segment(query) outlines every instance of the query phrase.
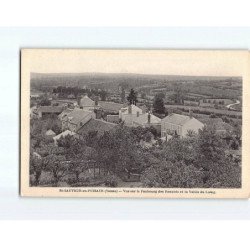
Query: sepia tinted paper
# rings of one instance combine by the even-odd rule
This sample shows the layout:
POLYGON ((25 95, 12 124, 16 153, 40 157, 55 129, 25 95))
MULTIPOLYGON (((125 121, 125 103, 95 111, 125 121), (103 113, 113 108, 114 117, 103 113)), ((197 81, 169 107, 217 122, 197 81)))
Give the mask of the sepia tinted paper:
POLYGON ((66 197, 113 197, 148 198, 248 198, 250 192, 249 139, 250 62, 250 53, 245 50, 150 50, 58 49, 21 49, 21 56, 21 171, 20 186, 21 196, 66 197))

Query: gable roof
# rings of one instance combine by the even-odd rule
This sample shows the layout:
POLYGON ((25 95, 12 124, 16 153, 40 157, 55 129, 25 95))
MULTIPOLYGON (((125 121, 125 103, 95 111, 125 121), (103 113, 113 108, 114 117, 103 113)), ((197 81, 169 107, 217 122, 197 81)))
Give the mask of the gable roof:
POLYGON ((73 135, 71 136, 76 135, 76 133, 69 130, 66 130, 61 133, 53 137, 54 140, 57 140, 61 138, 62 137, 64 137, 68 135, 73 135))
MULTIPOLYGON (((136 111, 142 112, 142 109, 137 106, 133 104, 130 105, 131 107, 132 114, 133 113, 138 112, 136 111)), ((125 107, 124 107, 119 110, 124 114, 128 114, 128 110, 129 106, 125 107)))
POLYGON ((176 114, 172 113, 174 114, 171 114, 162 119, 163 122, 166 122, 182 126, 192 119, 196 119, 194 118, 189 118, 191 117, 184 115, 176 114))
POLYGON ((68 113, 67 116, 69 120, 70 123, 77 124, 82 121, 82 120, 88 116, 90 116, 91 113, 92 115, 92 111, 87 111, 77 108, 75 108, 72 112, 68 113))
POLYGON ((92 118, 80 128, 77 132, 77 133, 82 135, 87 134, 92 131, 97 131, 99 135, 101 135, 105 133, 103 132, 109 131, 115 127, 116 126, 117 126, 116 124, 108 122, 98 119, 94 119, 92 118))
POLYGON ((95 101, 94 101, 91 99, 86 95, 82 97, 80 101, 80 106, 84 107, 95 106, 95 101))
POLYGON ((115 112, 119 112, 119 111, 123 106, 123 104, 113 102, 99 101, 99 103, 100 107, 104 109, 105 110, 113 111, 115 112))
POLYGON ((47 113, 61 113, 63 111, 63 107, 61 106, 41 106, 38 108, 38 112, 47 113))
POLYGON ((68 109, 63 110, 61 114, 58 115, 58 118, 61 119, 66 115, 73 111, 73 109, 72 109, 66 108, 68 109))
MULTIPOLYGON (((148 113, 146 113, 139 116, 140 117, 135 117, 133 121, 134 122, 142 125, 143 124, 148 123, 148 113)), ((151 118, 150 116, 150 124, 157 124, 161 123, 161 119, 152 114, 150 114, 151 118)))

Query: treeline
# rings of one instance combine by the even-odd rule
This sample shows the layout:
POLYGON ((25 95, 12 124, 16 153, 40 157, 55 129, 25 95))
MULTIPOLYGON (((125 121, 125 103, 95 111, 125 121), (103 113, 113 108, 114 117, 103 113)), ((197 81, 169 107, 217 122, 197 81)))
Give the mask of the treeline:
POLYGON ((108 92, 104 90, 94 89, 87 88, 71 87, 57 86, 59 87, 54 88, 53 91, 54 94, 58 94, 58 97, 63 98, 76 98, 79 96, 86 94, 90 97, 94 97, 99 96, 102 101, 105 101, 108 95, 108 92))

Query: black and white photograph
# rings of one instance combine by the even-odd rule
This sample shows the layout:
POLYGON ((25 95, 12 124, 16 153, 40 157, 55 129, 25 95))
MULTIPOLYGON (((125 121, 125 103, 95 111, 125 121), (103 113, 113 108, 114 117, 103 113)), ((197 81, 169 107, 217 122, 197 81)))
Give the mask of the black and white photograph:
MULTIPOLYGON (((170 193, 176 189, 242 189, 242 116, 243 78, 238 67, 236 68, 237 59, 229 51, 222 56, 217 52, 208 52, 210 60, 197 52, 181 52, 164 54, 160 51, 137 51, 138 55, 132 51, 118 50, 105 54, 101 51, 90 51, 88 57, 84 54, 71 56, 62 63, 72 65, 64 72, 59 70, 58 66, 53 67, 53 58, 49 63, 50 67, 47 73, 40 66, 29 72, 29 128, 28 182, 29 187, 34 188, 105 188, 106 190, 115 188, 142 189, 146 193, 153 189, 168 189, 170 193), (79 64, 80 58, 84 58, 83 62, 79 64)), ((61 60, 66 59, 65 54, 61 60)))

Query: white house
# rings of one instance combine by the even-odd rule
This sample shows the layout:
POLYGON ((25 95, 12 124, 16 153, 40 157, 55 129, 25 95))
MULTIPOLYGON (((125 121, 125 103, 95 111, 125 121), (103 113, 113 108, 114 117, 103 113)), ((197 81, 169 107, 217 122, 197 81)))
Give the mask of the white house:
POLYGON ((129 124, 132 125, 132 122, 135 117, 139 117, 143 112, 143 110, 135 105, 131 104, 133 105, 130 105, 126 107, 120 109, 119 112, 119 119, 120 119, 125 122, 125 123, 129 125, 129 124))
POLYGON ((166 137, 171 137, 175 134, 180 136, 181 138, 186 137, 187 134, 189 130, 198 133, 199 129, 202 129, 204 126, 204 124, 195 118, 194 118, 191 113, 189 116, 185 115, 176 114, 172 113, 166 117, 161 120, 161 137, 165 138, 166 137))

